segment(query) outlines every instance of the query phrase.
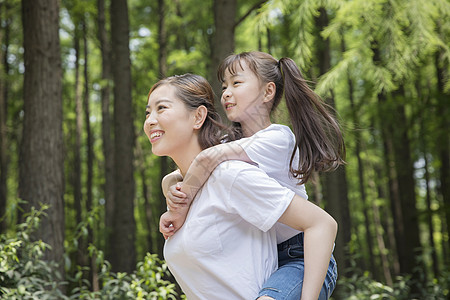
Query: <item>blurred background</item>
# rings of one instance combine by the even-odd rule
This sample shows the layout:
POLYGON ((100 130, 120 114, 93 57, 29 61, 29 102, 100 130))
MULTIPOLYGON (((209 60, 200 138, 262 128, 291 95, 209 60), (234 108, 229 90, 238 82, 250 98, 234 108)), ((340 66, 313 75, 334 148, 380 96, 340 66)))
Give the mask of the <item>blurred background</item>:
MULTIPOLYGON (((332 299, 448 299, 450 278, 450 134, 450 92, 449 71, 450 49, 450 2, 446 0, 201 0, 0 0, 0 234, 0 296, 10 299, 176 299, 184 297, 167 271, 162 255, 163 239, 158 229, 159 217, 166 208, 160 188, 161 177, 176 168, 170 159, 152 155, 150 144, 142 129, 148 90, 161 77, 189 72, 202 75, 210 81, 219 96, 221 91, 215 72, 221 60, 231 53, 258 50, 270 53, 276 58, 289 57, 295 60, 313 89, 336 110, 344 132, 347 150, 346 165, 331 173, 315 175, 315 181, 305 185, 310 199, 328 211, 340 223, 335 252, 340 277, 332 299)), ((286 109, 282 104, 274 117, 274 122, 290 125, 286 109)))

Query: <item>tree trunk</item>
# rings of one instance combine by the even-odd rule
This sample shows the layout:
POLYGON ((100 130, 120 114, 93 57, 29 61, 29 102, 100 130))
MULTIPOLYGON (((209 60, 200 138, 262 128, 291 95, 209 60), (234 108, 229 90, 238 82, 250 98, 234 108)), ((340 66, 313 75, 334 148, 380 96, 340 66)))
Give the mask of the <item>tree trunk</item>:
POLYGON ((74 167, 73 165, 74 172, 69 176, 73 177, 74 201, 75 210, 76 214, 76 221, 78 225, 82 220, 82 184, 81 179, 82 175, 81 160, 81 138, 83 129, 82 110, 81 88, 80 81, 80 37, 79 32, 77 28, 75 28, 74 37, 75 65, 75 114, 76 122, 75 137, 74 162, 74 167))
MULTIPOLYGON (((437 75, 437 90, 438 106, 436 120, 438 120, 440 124, 440 129, 437 143, 436 143, 439 157, 441 162, 440 173, 440 187, 439 191, 443 197, 445 217, 447 226, 447 235, 450 235, 450 151, 449 147, 450 143, 449 131, 450 123, 450 111, 448 103, 450 96, 449 94, 445 92, 444 87, 445 78, 448 78, 448 74, 445 73, 449 65, 445 66, 445 60, 441 57, 445 56, 438 51, 435 55, 435 64, 437 75)), ((446 240, 450 248, 450 238, 446 240)), ((450 263, 450 260, 447 255, 447 263, 450 263)))
MULTIPOLYGON (((159 21, 158 36, 159 46, 158 57, 158 61, 159 73, 162 79, 167 76, 167 35, 165 21, 165 4, 164 0, 158 0, 159 21)), ((163 214, 166 210, 166 201, 161 189, 161 182, 163 178, 169 172, 168 163, 168 159, 165 155, 159 158, 160 172, 158 187, 159 201, 158 205, 159 209, 158 214, 155 219, 158 232, 155 242, 156 242, 157 253, 160 258, 163 259, 163 246, 165 242, 162 234, 159 234, 159 216, 163 214)))
MULTIPOLYGON (((101 93, 102 132, 102 146, 104 161, 104 175, 105 181, 103 189, 104 189, 105 205, 105 240, 103 245, 106 245, 109 240, 113 226, 114 200, 114 152, 113 143, 111 135, 111 124, 110 101, 110 97, 111 91, 110 82, 112 78, 110 61, 111 51, 106 26, 105 5, 104 0, 97 0, 98 18, 98 37, 100 44, 102 63, 101 80, 102 78, 101 93)), ((107 257, 109 257, 109 247, 105 247, 104 251, 107 257)))
MULTIPOLYGON (((398 267, 394 268, 395 275, 399 275, 402 271, 401 265, 405 263, 400 261, 404 258, 401 256, 404 252, 409 250, 403 248, 405 247, 404 226, 402 211, 400 200, 398 184, 396 176, 396 171, 392 162, 393 151, 391 131, 391 127, 388 123, 381 121, 381 133, 383 141, 384 158, 386 173, 388 180, 388 185, 390 204, 390 208, 393 218, 393 224, 395 240, 395 247, 397 251, 398 267)), ((387 100, 384 94, 379 94, 378 99, 380 110, 379 115, 379 119, 382 120, 385 114, 381 108, 387 100)))
MULTIPOLYGON (((335 256, 341 270, 347 270, 350 265, 347 246, 351 239, 351 228, 348 198, 346 170, 344 166, 340 166, 337 170, 323 175, 323 181, 324 199, 326 203, 326 210, 335 218, 339 225, 339 231, 336 240, 335 256)), ((322 40, 319 34, 316 42, 318 55, 319 71, 320 75, 325 74, 331 67, 329 39, 322 40)), ((320 8, 320 15, 316 20, 316 27, 319 32, 323 30, 329 23, 327 14, 325 8, 320 8)), ((327 103, 335 109, 335 105, 333 97, 326 99, 327 103)))
POLYGON ((129 44, 129 31, 128 8, 126 0, 111 0, 111 26, 113 65, 114 93, 114 156, 114 196, 115 198, 113 230, 110 244, 111 252, 111 262, 113 271, 121 271, 130 272, 134 270, 136 257, 135 252, 135 231, 136 229, 134 215, 134 194, 135 190, 133 174, 133 168, 134 159, 133 155, 134 143, 134 136, 132 112, 131 81, 131 68, 129 44))
MULTIPOLYGON (((382 270, 384 279, 387 284, 392 287, 393 283, 392 277, 389 266, 389 261, 384 240, 383 233, 383 226, 381 220, 379 206, 373 200, 372 205, 373 217, 375 230, 375 234, 378 247, 380 253, 381 265, 382 270)), ((369 179, 369 187, 374 190, 376 189, 375 181, 373 179, 369 179)))
MULTIPOLYGON (((76 120, 74 152, 73 171, 69 176, 72 177, 74 194, 74 203, 76 224, 80 224, 82 222, 83 214, 82 171, 82 167, 81 150, 83 149, 82 145, 83 125, 83 100, 81 96, 80 66, 80 59, 81 55, 80 44, 80 31, 77 25, 74 30, 74 40, 75 62, 75 116, 76 120)), ((86 242, 83 236, 80 236, 77 241, 78 245, 76 253, 76 261, 77 265, 84 267, 87 265, 86 250, 86 242)), ((83 276, 84 279, 87 279, 87 276, 83 276)))
POLYGON ((212 37, 211 46, 211 62, 209 80, 216 96, 215 107, 225 122, 227 119, 225 113, 220 103, 221 89, 221 84, 217 79, 217 68, 223 59, 234 52, 235 48, 235 33, 237 0, 214 0, 213 5, 214 20, 215 30, 212 37))
MULTIPOLYGON (((380 103, 380 117, 386 153, 386 162, 389 173, 389 180, 391 196, 392 209, 394 213, 394 217, 397 247, 401 273, 412 275, 413 280, 421 281, 424 274, 419 274, 418 271, 416 258, 421 254, 421 246, 419 236, 418 217, 418 213, 416 208, 415 187, 413 176, 413 166, 411 158, 410 143, 405 125, 407 124, 404 107, 395 96, 390 102, 385 96, 381 95, 378 96, 380 103)), ((402 90, 395 92, 399 97, 404 97, 402 90)), ((419 292, 414 289, 417 285, 414 286, 411 294, 419 292)))
MULTIPOLYGON (((369 256, 369 266, 374 278, 378 278, 378 271, 376 267, 375 258, 373 251, 374 248, 372 240, 372 234, 370 224, 370 220, 368 211, 370 206, 367 202, 366 192, 365 185, 365 174, 363 162, 361 156, 361 137, 359 129, 355 127, 354 131, 355 147, 355 155, 357 159, 358 176, 359 190, 361 199, 363 215, 364 215, 364 221, 366 233, 364 237, 367 244, 367 248, 369 256)), ((350 77, 348 77, 349 96, 352 118, 353 123, 357 126, 359 126, 360 122, 358 117, 359 113, 356 109, 353 97, 353 83, 350 77)), ((343 48, 343 52, 345 51, 343 48)))
MULTIPOLYGON (((425 192, 426 207, 427 209, 426 215, 426 219, 428 226, 428 241, 431 254, 432 264, 432 278, 438 278, 439 274, 439 264, 435 244, 434 237, 433 214, 434 214, 431 202, 432 197, 431 192, 430 181, 431 181, 429 169, 429 155, 428 142, 427 137, 428 137, 425 123, 424 114, 420 113, 418 119, 420 127, 419 142, 420 147, 420 151, 422 152, 424 164, 423 168, 424 170, 425 192)), ((416 83, 416 88, 418 99, 423 99, 419 108, 421 113, 422 109, 429 107, 429 102, 430 96, 422 94, 422 89, 420 84, 421 74, 421 70, 417 69, 418 79, 416 83)), ((432 90, 429 85, 427 90, 432 90)))
POLYGON ((40 239, 50 245, 52 249, 44 254, 45 260, 52 260, 60 263, 59 273, 64 274, 63 252, 64 248, 64 187, 62 109, 62 76, 59 33, 59 0, 22 0, 22 13, 24 44, 24 63, 25 67, 24 82, 24 105, 23 138, 21 146, 20 165, 20 197, 27 202, 28 208, 32 206, 39 207, 41 202, 50 206, 47 212, 47 216, 42 219, 39 229, 35 232, 34 239, 40 239))
MULTIPOLYGON (((87 216, 92 212, 93 194, 93 164, 94 160, 93 141, 90 120, 91 117, 90 112, 89 100, 90 96, 90 88, 89 90, 90 83, 88 73, 89 75, 89 57, 87 25, 87 20, 85 15, 83 18, 82 25, 84 53, 84 70, 83 74, 84 80, 83 107, 86 132, 87 171, 86 192, 86 210, 87 216)), ((88 225, 88 233, 87 237, 84 237, 82 250, 86 265, 89 266, 89 271, 87 277, 93 287, 93 267, 96 262, 89 259, 88 246, 93 243, 93 229, 90 223, 88 225)))
MULTIPOLYGON (((421 245, 419 236, 418 215, 416 204, 414 173, 413 163, 411 157, 410 142, 407 131, 408 127, 404 126, 407 122, 405 114, 404 106, 397 100, 394 105, 395 105, 393 117, 395 116, 395 120, 393 120, 394 150, 395 166, 398 179, 399 189, 404 223, 405 233, 407 251, 405 259, 404 271, 413 275, 415 279, 419 279, 420 274, 417 274, 417 268, 416 256, 421 255, 421 245)), ((397 96, 406 98, 402 87, 397 96)))
MULTIPOLYGON (((4 53, 3 46, 0 50, 0 234, 4 233, 7 227, 6 225, 6 221, 4 217, 6 212, 7 198, 7 172, 8 174, 7 165, 8 158, 7 155, 7 108, 7 99, 4 91, 5 87, 5 80, 6 74, 5 69, 7 61, 6 60, 6 50, 4 53)), ((2 13, 3 11, 3 3, 0 3, 0 24, 3 23, 2 13)), ((0 33, 0 45, 7 45, 7 43, 3 43, 3 35, 1 30, 0 33)))

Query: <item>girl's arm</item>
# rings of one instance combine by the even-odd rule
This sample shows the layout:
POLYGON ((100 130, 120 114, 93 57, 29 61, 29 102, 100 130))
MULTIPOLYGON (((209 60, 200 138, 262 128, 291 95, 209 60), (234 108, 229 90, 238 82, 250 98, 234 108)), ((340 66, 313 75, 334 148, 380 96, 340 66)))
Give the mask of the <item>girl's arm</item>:
POLYGON ((185 193, 189 202, 192 201, 199 190, 207 180, 214 169, 221 163, 228 160, 239 160, 251 163, 253 163, 247 155, 243 148, 238 144, 234 142, 230 142, 228 143, 220 144, 210 148, 208 148, 199 153, 190 166, 182 183, 180 191, 185 193))
POLYGON ((230 142, 231 143, 220 144, 202 151, 197 156, 191 164, 185 176, 184 181, 181 174, 178 170, 165 176, 162 182, 163 193, 166 197, 167 205, 171 212, 163 215, 160 219, 160 232, 167 238, 173 235, 183 225, 188 213, 189 207, 196 194, 206 181, 214 169, 221 163, 227 160, 240 160, 251 163, 252 162, 246 154, 242 147, 236 143, 230 142))
POLYGON ((329 214, 319 207, 296 194, 286 210, 280 218, 279 221, 291 227, 304 232, 304 253, 305 271, 301 299, 304 300, 312 299, 317 300, 325 278, 332 252, 333 247, 337 232, 337 223, 329 214))
POLYGON ((178 169, 168 174, 163 177, 161 185, 162 189, 162 191, 165 197, 168 197, 169 188, 174 185, 175 185, 179 182, 183 182, 183 178, 179 170, 178 169))

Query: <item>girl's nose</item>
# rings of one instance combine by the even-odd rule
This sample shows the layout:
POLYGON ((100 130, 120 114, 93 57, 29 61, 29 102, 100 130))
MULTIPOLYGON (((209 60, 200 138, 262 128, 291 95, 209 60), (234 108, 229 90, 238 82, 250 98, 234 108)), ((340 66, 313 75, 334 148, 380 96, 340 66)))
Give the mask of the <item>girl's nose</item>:
POLYGON ((227 88, 224 89, 222 94, 223 98, 227 99, 228 98, 231 96, 231 93, 229 89, 227 88))

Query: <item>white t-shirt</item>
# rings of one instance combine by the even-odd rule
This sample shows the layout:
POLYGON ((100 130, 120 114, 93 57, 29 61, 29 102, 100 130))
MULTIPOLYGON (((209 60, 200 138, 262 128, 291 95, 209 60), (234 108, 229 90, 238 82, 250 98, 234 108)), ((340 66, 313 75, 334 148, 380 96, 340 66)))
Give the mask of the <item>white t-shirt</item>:
POLYGON ((185 222, 178 232, 166 241, 164 249, 164 256, 170 270, 189 300, 198 299, 210 300, 219 299, 241 299, 246 300, 256 298, 262 285, 277 267, 277 253, 275 231, 271 229, 289 205, 295 193, 281 186, 261 169, 240 161, 228 161, 219 165, 213 172, 193 201, 185 222))
MULTIPOLYGON (((273 124, 249 137, 240 139, 234 142, 239 144, 244 150, 250 159, 254 162, 272 178, 278 181, 281 185, 290 189, 303 198, 308 199, 304 184, 298 185, 298 179, 293 177, 289 170, 290 160, 295 144, 295 136, 289 127, 278 124, 273 124)), ((275 226, 278 244, 296 235, 301 232, 281 223, 277 223, 275 226)), ((299 157, 297 151, 293 161, 293 166, 298 166, 299 157)), ((268 201, 273 201, 274 199, 268 197, 268 201)))

